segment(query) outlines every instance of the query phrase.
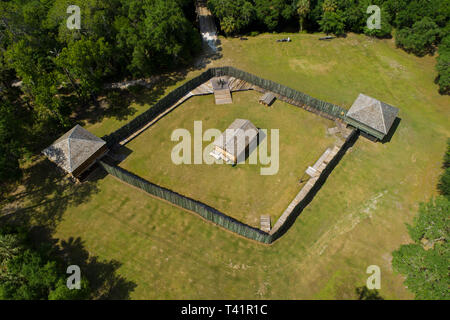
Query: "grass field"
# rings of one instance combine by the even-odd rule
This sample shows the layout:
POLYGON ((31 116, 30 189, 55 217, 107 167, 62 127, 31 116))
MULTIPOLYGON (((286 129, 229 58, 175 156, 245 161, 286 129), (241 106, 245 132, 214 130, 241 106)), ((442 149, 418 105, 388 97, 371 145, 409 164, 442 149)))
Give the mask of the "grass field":
MULTIPOLYGON (((261 35, 245 41, 222 38, 222 58, 213 62, 213 66, 230 65, 299 90, 316 97, 348 108, 360 92, 377 98, 399 108, 401 122, 390 143, 375 144, 361 137, 332 173, 314 200, 304 211, 284 237, 271 246, 263 246, 238 237, 200 219, 194 215, 157 200, 108 176, 90 184, 91 189, 82 199, 62 198, 55 204, 37 205, 32 210, 38 215, 46 216, 47 212, 57 210, 54 237, 66 242, 77 238, 89 254, 105 261, 119 261, 118 273, 131 284, 121 289, 132 298, 215 299, 331 299, 356 298, 355 289, 366 284, 366 268, 374 264, 380 266, 382 274, 380 295, 385 298, 398 299, 413 298, 404 286, 402 277, 393 273, 391 265, 391 252, 409 240, 405 223, 412 221, 419 203, 436 194, 436 185, 449 134, 449 97, 439 95, 435 83, 435 59, 431 57, 417 58, 395 48, 393 40, 375 40, 357 34, 327 42, 317 41, 318 35, 285 35, 261 35), (290 36, 293 42, 278 44, 275 39, 290 36)), ((112 130, 121 124, 115 119, 106 119, 94 125, 96 133, 112 130)), ((196 70, 186 75, 184 81, 201 72, 196 70)), ((144 100, 139 105, 140 111, 146 108, 144 100)), ((59 196, 55 190, 51 197, 59 196)), ((141 142, 137 139, 131 146, 141 142)))
MULTIPOLYGON (((299 191, 301 187, 298 182, 309 165, 313 165, 326 149, 334 144, 335 138, 326 135, 326 128, 335 126, 334 122, 280 101, 275 102, 271 109, 258 104, 260 93, 253 91, 233 93, 233 105, 215 105, 213 96, 201 96, 192 98, 169 114, 126 146, 131 152, 127 159, 121 163, 122 167, 150 181, 205 203, 245 223, 259 228, 260 215, 265 214, 271 215, 273 223, 276 221, 299 191), (174 130, 181 128, 187 129, 194 139, 194 121, 202 121, 203 133, 207 130, 213 128, 223 131, 237 118, 249 119, 256 127, 268 130, 267 142, 270 156, 272 134, 270 130, 279 129, 279 171, 273 175, 261 175, 260 169, 269 165, 249 164, 248 158, 245 164, 239 164, 235 167, 225 164, 174 164, 171 159, 172 150, 179 142, 171 141, 171 135, 174 130)), ((202 148, 207 153, 212 150, 211 142, 204 142, 202 148)), ((192 140, 191 147, 191 162, 193 163, 194 145, 192 140)))

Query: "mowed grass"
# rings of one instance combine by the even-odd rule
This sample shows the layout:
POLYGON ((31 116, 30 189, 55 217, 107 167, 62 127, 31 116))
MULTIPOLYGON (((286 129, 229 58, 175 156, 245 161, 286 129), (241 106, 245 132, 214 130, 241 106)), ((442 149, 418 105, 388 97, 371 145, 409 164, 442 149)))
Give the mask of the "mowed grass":
MULTIPOLYGON (((130 295, 136 299, 184 299, 302 299, 307 298, 330 299, 356 298, 355 288, 364 285, 368 276, 365 271, 369 265, 380 265, 382 275, 380 295, 386 298, 404 299, 413 297, 403 284, 403 278, 392 271, 391 252, 409 240, 405 223, 411 222, 417 211, 418 203, 437 194, 436 187, 449 130, 449 97, 439 95, 435 83, 435 59, 431 57, 417 58, 397 49, 392 40, 375 40, 356 34, 329 42, 318 41, 318 35, 264 35, 244 41, 222 38, 223 57, 212 65, 231 65, 289 86, 319 98, 348 108, 361 91, 400 108, 401 123, 391 141, 385 144, 376 144, 361 138, 337 166, 315 198, 284 237, 271 246, 264 246, 238 237, 206 222, 194 215, 157 200, 108 176, 98 183, 98 192, 79 205, 73 204, 65 211, 54 236, 63 240, 79 236, 91 254, 106 260, 116 259, 122 263, 120 274, 138 285, 130 295), (294 42, 279 44, 275 39, 290 36, 294 42)), ((108 118, 101 125, 108 125, 108 118)))
POLYGON ((258 228, 261 215, 271 215, 273 223, 277 220, 302 187, 299 182, 308 166, 312 166, 327 148, 332 146, 336 138, 327 135, 327 128, 335 126, 334 122, 320 117, 297 107, 278 101, 269 108, 259 104, 260 93, 253 91, 233 93, 233 104, 225 105, 215 105, 213 95, 194 97, 170 113, 131 142, 125 146, 132 152, 120 166, 150 181, 207 204, 243 222, 258 228), (197 131, 201 140, 208 129, 216 129, 222 132, 236 119, 249 119, 258 128, 267 129, 267 156, 271 158, 271 164, 261 164, 258 152, 263 150, 261 146, 250 155, 258 157, 258 164, 250 164, 250 158, 234 167, 228 164, 208 164, 204 162, 213 160, 209 153, 213 148, 211 141, 204 141, 199 149, 202 164, 194 164, 194 121, 201 122, 201 128, 197 131), (188 164, 175 165, 172 160, 173 148, 180 143, 187 142, 191 153, 188 164), (171 135, 178 129, 186 129, 190 135, 190 140, 182 141, 171 141, 171 135), (271 175, 262 175, 261 170, 271 167, 273 171, 271 175), (272 149, 272 145, 279 145, 279 151, 272 149))

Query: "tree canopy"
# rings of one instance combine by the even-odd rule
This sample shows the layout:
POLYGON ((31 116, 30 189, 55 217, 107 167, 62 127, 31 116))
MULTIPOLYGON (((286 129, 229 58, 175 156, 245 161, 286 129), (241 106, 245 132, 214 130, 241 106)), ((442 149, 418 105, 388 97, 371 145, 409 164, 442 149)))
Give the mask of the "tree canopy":
POLYGON ((81 290, 71 290, 67 287, 66 282, 68 276, 59 261, 51 257, 51 252, 44 247, 38 248, 34 248, 29 242, 25 233, 23 232, 0 230, 0 299, 13 300, 74 300, 87 299, 89 296, 89 285, 86 279, 81 279, 81 290))
POLYGON ((449 244, 450 236, 450 226, 449 222, 450 204, 449 192, 450 188, 450 179, 448 179, 448 170, 450 166, 450 141, 449 139, 447 151, 444 158, 444 166, 445 172, 441 178, 439 187, 443 195, 429 201, 420 205, 419 212, 411 225, 408 225, 408 231, 413 243, 401 246, 398 250, 394 251, 392 264, 394 269, 406 277, 405 284, 416 296, 416 299, 431 299, 446 300, 450 299, 450 294, 448 289, 450 285, 450 280, 448 276, 448 263, 450 259, 450 248, 449 244))

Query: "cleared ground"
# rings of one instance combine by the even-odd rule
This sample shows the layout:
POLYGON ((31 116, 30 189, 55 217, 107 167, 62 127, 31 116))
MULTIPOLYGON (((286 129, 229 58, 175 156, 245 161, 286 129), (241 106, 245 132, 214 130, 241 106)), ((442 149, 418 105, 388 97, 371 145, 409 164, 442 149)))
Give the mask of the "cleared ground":
MULTIPOLYGON (((335 126, 334 122, 320 117, 297 107, 278 101, 270 108, 261 105, 257 102, 261 94, 254 91, 233 93, 233 104, 225 105, 215 105, 213 95, 194 97, 176 109, 125 146, 131 154, 120 165, 124 168, 150 181, 205 203, 245 223, 259 228, 260 215, 270 214, 274 224, 301 188, 299 181, 309 165, 313 165, 326 149, 334 144, 335 138, 326 135, 327 128, 335 126), (272 142, 272 130, 279 130, 279 171, 273 175, 261 175, 261 168, 269 168, 267 164, 249 164, 249 160, 234 167, 226 164, 194 164, 194 121, 202 121, 202 135, 209 129, 214 128, 222 132, 237 118, 249 119, 256 127, 268 130, 267 143, 270 157, 272 142), (172 161, 171 156, 173 148, 181 142, 171 141, 172 132, 180 128, 188 130, 192 138, 190 164, 175 165, 172 161)), ((201 150, 205 152, 210 161, 211 142, 204 142, 201 150)), ((258 154, 259 149, 253 151, 258 154)))
MULTIPOLYGON (((403 299, 413 297, 402 284, 403 279, 391 271, 391 252, 409 240, 405 223, 411 221, 417 211, 418 203, 437 193, 435 188, 450 131, 448 127, 450 98, 439 95, 435 82, 435 57, 417 58, 397 49, 392 40, 374 40, 357 34, 327 42, 318 41, 319 35, 284 35, 262 35, 245 41, 221 38, 224 57, 214 62, 215 66, 230 65, 289 86, 319 98, 348 108, 361 91, 400 108, 401 123, 390 143, 376 144, 361 138, 333 172, 314 200, 305 210, 287 234, 272 246, 263 246, 235 236, 194 216, 155 199, 108 176, 91 185, 93 190, 83 197, 74 191, 75 198, 65 198, 65 193, 56 188, 60 185, 49 178, 36 180, 36 186, 47 184, 53 191, 48 197, 60 197, 60 201, 42 203, 42 197, 27 198, 32 213, 46 220, 52 211, 51 220, 55 225, 54 237, 66 241, 77 237, 91 255, 107 261, 116 260, 120 262, 119 274, 136 285, 122 288, 134 298, 249 299, 356 298, 355 289, 366 284, 366 268, 374 264, 380 266, 382 274, 380 295, 385 298, 403 299), (291 36, 294 42, 279 44, 275 39, 291 36)), ((95 127, 96 132, 107 131, 120 125, 113 119, 105 119, 95 127)), ((145 109, 143 100, 136 109, 145 109)), ((196 69, 188 78, 201 72, 196 69)))

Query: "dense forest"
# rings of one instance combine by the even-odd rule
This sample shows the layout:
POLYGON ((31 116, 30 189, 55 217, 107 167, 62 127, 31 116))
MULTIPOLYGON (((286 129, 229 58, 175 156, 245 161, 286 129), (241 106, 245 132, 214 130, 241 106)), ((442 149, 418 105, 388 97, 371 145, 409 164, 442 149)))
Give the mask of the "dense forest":
MULTIPOLYGON (((201 39, 197 28, 194 0, 12 0, 0 1, 0 188, 21 177, 20 160, 39 152, 44 145, 73 125, 75 113, 87 105, 95 103, 104 83, 126 78, 146 77, 188 65, 201 51, 201 39), (66 25, 68 5, 78 5, 81 9, 81 29, 69 30, 66 25)), ((221 31, 226 35, 251 34, 262 32, 298 31, 311 32, 321 31, 338 35, 354 32, 382 38, 395 36, 397 46, 413 54, 421 56, 438 51, 438 82, 442 94, 450 94, 450 38, 449 31, 450 2, 439 0, 209 0, 208 4, 217 19, 221 31), (381 6, 381 29, 369 30, 366 25, 368 17, 367 8, 371 3, 381 6)))
POLYGON ((397 46, 412 54, 423 56, 427 54, 434 54, 437 48, 439 52, 437 68, 440 75, 436 80, 440 87, 441 94, 450 94, 450 1, 435 0, 271 0, 209 0, 208 4, 212 12, 218 19, 221 31, 226 35, 247 34, 254 34, 258 32, 278 32, 286 30, 299 30, 307 32, 316 32, 320 31, 330 34, 341 36, 348 32, 361 33, 371 36, 382 38, 391 38, 394 34, 397 46), (380 29, 369 29, 366 22, 371 15, 367 9, 372 5, 377 5, 380 9, 381 24, 380 29))

